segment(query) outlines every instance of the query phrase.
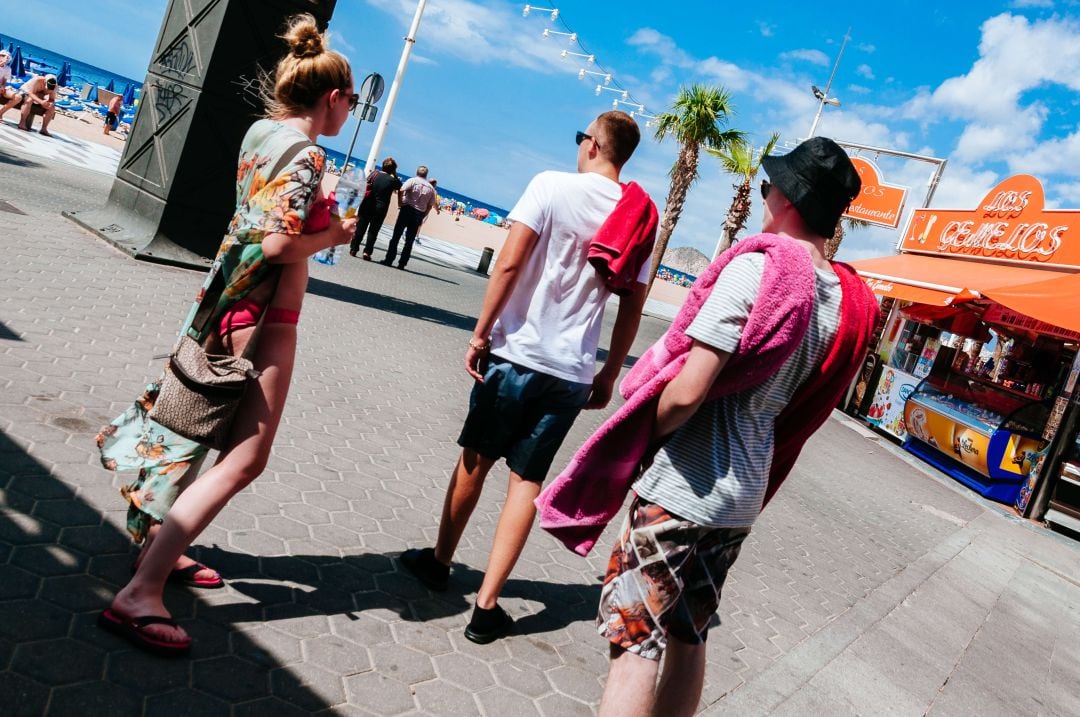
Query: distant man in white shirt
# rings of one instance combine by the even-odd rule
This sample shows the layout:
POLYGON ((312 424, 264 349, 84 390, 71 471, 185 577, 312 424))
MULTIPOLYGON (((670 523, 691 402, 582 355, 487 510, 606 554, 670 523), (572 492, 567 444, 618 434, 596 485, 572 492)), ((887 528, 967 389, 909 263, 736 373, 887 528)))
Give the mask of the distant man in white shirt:
POLYGON ((411 255, 411 251, 420 227, 430 211, 435 207, 437 199, 436 190, 428 180, 428 168, 422 165, 417 168, 416 175, 406 181, 398 192, 398 200, 399 212, 385 258, 381 263, 391 266, 397 254, 398 242, 404 232, 405 242, 398 265, 398 269, 405 269, 411 255))
POLYGON ((463 449, 446 494, 436 546, 403 552, 402 563, 432 590, 446 590, 451 560, 479 498, 486 476, 498 458, 506 458, 510 473, 507 495, 495 534, 487 570, 465 636, 473 642, 485 644, 508 634, 514 621, 496 602, 527 540, 535 513, 534 501, 554 457, 581 409, 601 409, 609 402, 617 376, 635 338, 645 298, 649 264, 645 263, 634 290, 621 297, 608 355, 599 373, 595 367, 604 307, 611 292, 587 258, 591 241, 621 199, 620 172, 641 139, 635 120, 621 111, 600 114, 578 138, 577 173, 546 171, 535 176, 508 217, 514 222, 494 269, 465 359, 465 370, 476 380, 470 401, 470 410, 458 441, 463 449))

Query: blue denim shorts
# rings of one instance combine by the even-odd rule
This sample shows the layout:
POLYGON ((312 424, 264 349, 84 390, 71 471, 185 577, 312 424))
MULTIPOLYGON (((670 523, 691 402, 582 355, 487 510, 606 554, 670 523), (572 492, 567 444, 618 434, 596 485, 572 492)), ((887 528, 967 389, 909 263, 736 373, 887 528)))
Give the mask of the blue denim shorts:
POLYGON ((458 441, 459 445, 490 459, 506 458, 509 469, 528 481, 543 482, 555 455, 589 396, 591 385, 569 381, 527 368, 492 355, 482 383, 476 382, 471 395, 469 412, 458 441))

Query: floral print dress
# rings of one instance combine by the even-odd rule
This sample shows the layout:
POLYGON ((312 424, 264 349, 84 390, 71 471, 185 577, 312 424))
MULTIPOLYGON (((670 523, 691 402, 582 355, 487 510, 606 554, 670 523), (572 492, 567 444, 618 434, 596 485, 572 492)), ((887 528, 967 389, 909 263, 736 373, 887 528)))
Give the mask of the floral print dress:
MULTIPOLYGON (((223 313, 275 275, 262 252, 261 239, 270 233, 300 234, 318 190, 325 166, 325 151, 313 144, 299 130, 265 118, 253 124, 243 139, 237 173, 237 208, 213 265, 180 331, 201 342, 218 323, 223 313), (217 272, 224 274, 225 288, 205 329, 199 331, 191 326, 201 300, 217 272), (290 150, 296 154, 275 177, 266 177, 290 150)), ((96 438, 104 467, 116 471, 138 471, 136 478, 120 490, 129 503, 127 527, 135 543, 143 542, 152 523, 162 521, 183 488, 195 477, 209 449, 158 424, 146 416, 157 398, 161 378, 150 384, 134 404, 102 430, 96 438)))

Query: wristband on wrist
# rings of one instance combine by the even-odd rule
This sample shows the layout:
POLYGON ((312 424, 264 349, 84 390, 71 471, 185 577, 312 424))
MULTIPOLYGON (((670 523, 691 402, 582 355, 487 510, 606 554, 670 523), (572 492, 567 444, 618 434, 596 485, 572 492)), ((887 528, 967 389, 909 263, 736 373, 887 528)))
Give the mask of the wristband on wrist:
POLYGON ((489 349, 491 344, 490 339, 484 340, 478 340, 474 338, 470 338, 468 342, 469 347, 475 350, 484 350, 489 349))

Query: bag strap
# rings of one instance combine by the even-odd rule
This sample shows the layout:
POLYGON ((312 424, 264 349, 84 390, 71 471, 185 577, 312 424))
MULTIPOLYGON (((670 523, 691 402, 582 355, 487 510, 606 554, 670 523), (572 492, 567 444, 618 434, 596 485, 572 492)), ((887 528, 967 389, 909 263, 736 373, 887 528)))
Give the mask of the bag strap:
MULTIPOLYGON (((188 330, 195 330, 198 334, 202 335, 207 323, 212 316, 225 289, 225 281, 220 269, 220 264, 216 262, 212 269, 215 273, 203 294, 202 299, 188 330)), ((269 175, 270 179, 274 179, 299 152, 308 147, 317 146, 308 139, 304 139, 293 144, 281 155, 273 167, 269 175)))

